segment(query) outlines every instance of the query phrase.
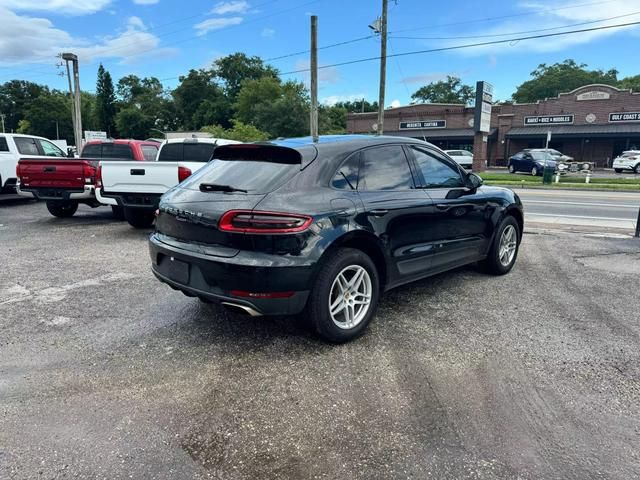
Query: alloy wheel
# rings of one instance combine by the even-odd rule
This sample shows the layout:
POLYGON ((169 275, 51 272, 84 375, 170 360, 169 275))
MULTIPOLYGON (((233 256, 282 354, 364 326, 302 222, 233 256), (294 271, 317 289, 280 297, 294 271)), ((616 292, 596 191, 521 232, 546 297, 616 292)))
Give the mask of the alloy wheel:
POLYGON ((531 175, 533 176, 537 176, 538 175, 538 171, 537 167, 534 166, 531 171, 531 175))
POLYGON ((515 227, 512 225, 508 225, 503 231, 501 235, 499 247, 499 259, 501 264, 505 267, 509 266, 514 259, 517 247, 517 235, 515 227))
POLYGON ((372 283, 371 278, 367 270, 363 267, 359 265, 350 265, 343 269, 336 277, 331 287, 328 303, 329 303, 329 312, 332 320, 336 326, 342 329, 352 329, 362 322, 369 310, 371 304, 372 294, 372 283))

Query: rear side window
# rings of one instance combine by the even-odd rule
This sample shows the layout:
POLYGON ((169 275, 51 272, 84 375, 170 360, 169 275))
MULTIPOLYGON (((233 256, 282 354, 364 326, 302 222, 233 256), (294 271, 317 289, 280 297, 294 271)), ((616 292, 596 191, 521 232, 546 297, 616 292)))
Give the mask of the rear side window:
POLYGON ((431 151, 416 148, 412 147, 418 169, 422 174, 425 183, 423 186, 426 188, 450 187, 460 187, 464 186, 460 172, 458 169, 448 163, 445 159, 431 151))
POLYGON ((358 189, 358 179, 360 160, 360 154, 358 153, 353 155, 343 163, 334 176, 332 183, 333 188, 344 190, 358 189))
POLYGON ((44 140, 39 140, 39 142, 43 151, 45 156, 62 157, 66 157, 66 156, 61 149, 52 143, 44 140))
POLYGON ((102 154, 101 158, 110 160, 119 159, 130 160, 134 158, 132 149, 130 145, 124 144, 113 144, 103 143, 102 146, 102 154))
POLYGON ((141 148, 143 155, 145 161, 155 161, 156 156, 159 149, 155 146, 147 145, 142 145, 141 148))
POLYGON ((211 160, 215 148, 215 144, 205 143, 185 143, 184 146, 183 161, 188 162, 207 162, 211 160))
POLYGON ((7 141, 5 137, 0 137, 0 152, 9 152, 9 149, 7 141))
POLYGON ((40 155, 35 139, 26 137, 15 137, 14 140, 16 144, 19 153, 25 155, 40 155))
POLYGON ((82 151, 81 157, 88 158, 94 158, 98 159, 101 158, 101 145, 99 144, 87 144, 82 151))
POLYGON ((171 144, 166 144, 160 149, 160 153, 158 157, 158 161, 163 162, 181 162, 183 159, 183 143, 169 143, 171 144))
POLYGON ((360 190, 407 190, 413 188, 413 180, 409 165, 403 149, 399 146, 386 146, 371 148, 363 151, 361 155, 361 164, 358 188, 360 190))

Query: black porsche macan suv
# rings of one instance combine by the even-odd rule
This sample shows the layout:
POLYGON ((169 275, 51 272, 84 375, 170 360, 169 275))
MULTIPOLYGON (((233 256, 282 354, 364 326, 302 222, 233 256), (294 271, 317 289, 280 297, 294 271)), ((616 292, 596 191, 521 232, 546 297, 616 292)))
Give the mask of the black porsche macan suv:
POLYGON ((217 147, 213 161, 161 197, 155 232, 149 239, 153 273, 163 282, 205 302, 216 302, 253 315, 306 313, 306 317, 322 337, 335 343, 350 340, 363 332, 375 312, 380 292, 472 262, 480 262, 490 274, 506 274, 515 263, 523 228, 522 204, 512 190, 483 186, 480 177, 465 172, 439 149, 419 140, 394 137, 328 136, 315 143, 308 138, 217 147))

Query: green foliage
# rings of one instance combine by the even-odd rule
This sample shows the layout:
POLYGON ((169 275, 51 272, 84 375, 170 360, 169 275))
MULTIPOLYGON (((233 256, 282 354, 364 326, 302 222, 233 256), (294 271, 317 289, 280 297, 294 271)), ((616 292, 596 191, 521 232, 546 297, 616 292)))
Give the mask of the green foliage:
POLYGON ((56 122, 58 125, 59 134, 61 139, 66 139, 70 144, 74 143, 73 129, 71 117, 71 107, 69 98, 58 91, 44 93, 33 100, 28 108, 24 113, 24 119, 28 124, 28 133, 53 139, 56 139, 56 122))
POLYGON ((190 70, 187 76, 180 77, 180 84, 172 93, 178 115, 182 120, 182 127, 189 130, 196 130, 207 124, 219 124, 225 127, 230 127, 231 109, 230 101, 226 100, 223 90, 214 82, 212 72, 204 69, 190 70))
POLYGON ((211 72, 212 77, 216 78, 223 87, 224 92, 231 102, 235 101, 244 81, 251 80, 257 80, 264 77, 278 78, 278 71, 270 65, 266 65, 260 57, 255 56, 249 57, 243 53, 238 52, 219 59, 214 62, 211 72))
POLYGON ((31 126, 29 121, 25 119, 23 119, 18 122, 18 127, 16 130, 17 133, 23 134, 27 134, 31 133, 31 126))
POLYGON ((243 123, 237 120, 232 120, 233 127, 226 129, 219 125, 213 125, 202 128, 202 131, 210 133, 215 138, 219 138, 247 142, 268 140, 269 136, 267 133, 262 131, 251 125, 243 123))
POLYGON ((437 82, 433 82, 418 89, 411 97, 415 102, 424 103, 468 104, 475 98, 475 89, 471 86, 463 84, 460 78, 453 76, 447 76, 446 80, 442 80, 437 82))
MULTIPOLYGON (((116 108, 114 87, 112 79, 109 72, 105 70, 102 64, 99 65, 97 77, 95 104, 95 114, 96 126, 101 130, 107 132, 108 136, 115 136, 115 122, 116 108)), ((86 117, 83 114, 83 119, 86 117)))
POLYGON ((19 121, 24 118, 24 114, 34 100, 43 94, 49 93, 49 88, 32 82, 20 80, 12 80, 0 85, 0 113, 5 114, 5 128, 7 132, 15 131, 18 127, 19 121))
POLYGON ((570 91, 585 85, 598 83, 616 86, 618 82, 617 78, 618 70, 612 69, 607 71, 599 70, 588 70, 586 64, 579 64, 570 58, 562 62, 551 65, 541 64, 530 74, 533 78, 519 85, 513 95, 513 100, 518 103, 531 103, 548 98, 556 97, 560 93, 570 91))
POLYGON ((333 106, 339 108, 344 108, 348 113, 353 113, 378 112, 378 102, 370 102, 364 99, 356 101, 348 101, 338 102, 333 106))
POLYGON ((346 121, 347 109, 343 107, 335 105, 333 106, 319 105, 319 133, 323 135, 338 134, 344 134, 346 131, 346 121))
POLYGON ((291 81, 281 83, 279 79, 268 77, 263 77, 257 80, 249 80, 244 82, 238 95, 235 107, 237 119, 245 123, 251 123, 259 129, 266 132, 272 137, 293 137, 309 134, 309 103, 304 84, 291 81))
POLYGON ((152 118, 140 109, 135 106, 129 106, 120 110, 116 116, 116 126, 120 134, 120 138, 144 139, 152 136, 151 130, 154 126, 154 122, 152 118))
POLYGON ((635 76, 627 77, 619 81, 618 87, 622 89, 630 89, 636 92, 640 92, 640 75, 635 76))

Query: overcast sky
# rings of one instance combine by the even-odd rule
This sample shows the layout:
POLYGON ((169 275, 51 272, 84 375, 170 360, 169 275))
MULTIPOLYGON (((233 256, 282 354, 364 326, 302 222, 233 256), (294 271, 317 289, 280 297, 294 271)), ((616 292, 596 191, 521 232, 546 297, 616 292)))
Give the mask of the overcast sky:
MULTIPOLYGON (((94 91, 97 66, 101 61, 116 80, 124 75, 157 76, 168 88, 176 85, 178 76, 193 68, 205 67, 218 57, 239 51, 269 59, 308 49, 310 14, 319 15, 319 46, 371 36, 368 26, 379 14, 381 0, 232 0, 226 1, 178 0, 0 0, 0 83, 17 77, 63 89, 67 84, 66 78, 57 75, 56 54, 64 50, 77 53, 81 59, 81 83, 84 90, 94 91)), ((495 0, 473 1, 389 0, 390 54, 510 38, 510 34, 521 32, 532 35, 640 21, 640 0, 573 0, 508 2, 495 0)), ((617 68, 623 76, 640 74, 637 50, 640 28, 630 27, 460 50, 389 58, 387 104, 408 104, 410 94, 425 83, 455 74, 471 85, 477 80, 487 80, 495 85, 497 99, 507 99, 539 63, 552 63, 571 58, 595 68, 617 68)), ((323 69, 320 74, 320 97, 325 103, 358 98, 377 99, 379 62, 373 61, 323 69)), ((377 56, 379 52, 379 38, 373 37, 319 51, 320 66, 377 56)), ((270 62, 284 73, 307 68, 309 56, 305 53, 270 62)), ((295 72, 282 77, 306 81, 309 74, 295 72)))

